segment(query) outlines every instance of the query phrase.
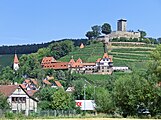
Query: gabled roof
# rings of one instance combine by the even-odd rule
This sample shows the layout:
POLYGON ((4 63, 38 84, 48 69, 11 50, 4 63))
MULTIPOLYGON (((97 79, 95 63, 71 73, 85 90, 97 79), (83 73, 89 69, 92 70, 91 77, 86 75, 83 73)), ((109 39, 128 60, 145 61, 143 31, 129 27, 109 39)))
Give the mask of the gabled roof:
POLYGON ((15 64, 19 64, 19 61, 16 53, 14 57, 14 62, 15 64))
POLYGON ((73 58, 69 61, 68 65, 69 63, 70 67, 75 67, 75 62, 73 58))
POLYGON ((51 57, 44 57, 42 60, 41 64, 52 63, 53 62, 57 62, 55 58, 51 57))
POLYGON ((103 58, 109 58, 108 54, 106 53, 104 53, 103 58))
POLYGON ((80 58, 75 62, 78 63, 82 63, 82 60, 80 58))
POLYGON ((0 85, 0 93, 4 94, 7 98, 8 97, 20 86, 18 85, 0 85))

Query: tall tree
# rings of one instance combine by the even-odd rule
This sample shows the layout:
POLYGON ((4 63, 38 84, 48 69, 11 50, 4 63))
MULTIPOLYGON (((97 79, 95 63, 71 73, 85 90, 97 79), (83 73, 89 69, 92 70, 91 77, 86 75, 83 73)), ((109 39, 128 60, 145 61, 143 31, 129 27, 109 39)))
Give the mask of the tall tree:
POLYGON ((138 31, 140 32, 141 38, 143 38, 147 35, 145 31, 139 30, 138 31))
POLYGON ((96 38, 101 34, 101 26, 97 25, 91 27, 93 32, 93 37, 96 38))
POLYGON ((94 31, 88 31, 85 36, 90 40, 92 39, 94 35, 93 32, 94 31))
POLYGON ((107 34, 111 33, 111 25, 107 23, 104 23, 101 27, 102 32, 101 30, 102 33, 107 35, 107 34))

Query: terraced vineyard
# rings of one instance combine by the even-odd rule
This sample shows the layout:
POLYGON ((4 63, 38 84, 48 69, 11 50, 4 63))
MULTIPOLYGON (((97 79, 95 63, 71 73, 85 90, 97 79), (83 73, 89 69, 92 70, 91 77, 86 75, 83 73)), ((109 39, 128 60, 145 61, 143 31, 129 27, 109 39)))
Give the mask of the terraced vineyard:
MULTIPOLYGON (((139 68, 141 66, 146 66, 147 61, 151 59, 150 58, 149 56, 152 50, 156 48, 154 47, 144 47, 137 45, 135 46, 130 47, 128 46, 112 46, 112 50, 109 51, 108 54, 113 56, 113 60, 114 66, 126 66, 130 67, 134 66, 139 68)), ((71 51, 68 55, 61 58, 60 61, 71 61, 69 60, 73 57, 76 61, 79 57, 80 58, 85 62, 95 62, 97 59, 102 57, 104 52, 103 48, 103 44, 101 43, 95 43, 97 44, 93 44, 86 46, 84 47, 86 48, 80 49, 78 46, 72 53, 71 51)))

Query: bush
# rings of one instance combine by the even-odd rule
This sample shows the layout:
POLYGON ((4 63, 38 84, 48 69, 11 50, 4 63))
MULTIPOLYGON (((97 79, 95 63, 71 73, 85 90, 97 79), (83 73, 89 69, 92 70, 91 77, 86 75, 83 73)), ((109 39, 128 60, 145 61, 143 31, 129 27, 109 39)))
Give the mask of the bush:
POLYGON ((15 118, 14 113, 10 112, 6 112, 5 115, 6 118, 10 119, 14 119, 15 118))

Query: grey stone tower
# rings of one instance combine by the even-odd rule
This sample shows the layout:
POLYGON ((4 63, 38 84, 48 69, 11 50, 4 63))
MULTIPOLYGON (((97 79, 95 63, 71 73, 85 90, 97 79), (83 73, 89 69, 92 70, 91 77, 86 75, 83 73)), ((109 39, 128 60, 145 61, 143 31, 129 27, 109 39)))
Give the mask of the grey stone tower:
POLYGON ((128 21, 124 19, 120 19, 119 21, 118 19, 117 26, 117 31, 124 31, 125 33, 126 30, 127 22, 128 21))

